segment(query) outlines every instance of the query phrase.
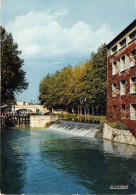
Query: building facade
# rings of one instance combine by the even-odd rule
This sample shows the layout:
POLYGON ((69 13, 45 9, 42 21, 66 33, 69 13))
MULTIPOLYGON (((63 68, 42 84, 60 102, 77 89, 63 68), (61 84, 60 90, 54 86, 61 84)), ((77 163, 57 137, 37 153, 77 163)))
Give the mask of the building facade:
POLYGON ((16 100, 16 105, 20 106, 27 105, 31 105, 31 103, 27 101, 23 101, 19 100, 17 102, 16 100))
POLYGON ((129 127, 130 130, 136 138, 136 20, 135 20, 116 37, 107 45, 107 100, 107 119, 112 122, 120 121, 129 127))

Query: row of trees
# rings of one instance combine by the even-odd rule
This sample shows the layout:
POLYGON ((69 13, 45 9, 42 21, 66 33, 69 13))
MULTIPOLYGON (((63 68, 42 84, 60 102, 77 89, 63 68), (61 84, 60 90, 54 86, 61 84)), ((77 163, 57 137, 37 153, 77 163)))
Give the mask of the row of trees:
POLYGON ((18 50, 18 45, 14 41, 11 33, 7 33, 5 29, 2 27, 0 27, 1 37, 1 101, 2 105, 11 103, 12 102, 15 100, 15 94, 18 93, 22 92, 23 90, 27 89, 28 85, 28 84, 25 78, 25 73, 22 67, 24 63, 24 60, 20 58, 21 51, 18 50))
POLYGON ((81 105, 87 108, 96 106, 105 108, 106 106, 106 90, 107 68, 107 57, 106 46, 107 45, 103 44, 98 49, 97 53, 92 53, 91 56, 91 60, 86 61, 86 62, 74 67, 71 67, 70 65, 66 67, 62 70, 59 72, 58 70, 55 74, 49 75, 49 74, 41 81, 39 89, 39 99, 41 103, 45 105, 48 109, 54 108, 69 109, 77 110, 81 105))

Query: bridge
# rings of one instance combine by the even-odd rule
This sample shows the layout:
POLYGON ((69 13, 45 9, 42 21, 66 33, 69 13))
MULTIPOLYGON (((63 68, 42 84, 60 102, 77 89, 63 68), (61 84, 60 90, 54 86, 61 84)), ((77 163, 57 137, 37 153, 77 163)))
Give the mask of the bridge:
POLYGON ((24 111, 24 112, 27 111, 25 112, 30 112, 40 114, 38 113, 44 114, 48 112, 48 109, 43 107, 42 105, 38 105, 34 104, 36 105, 13 105, 11 109, 11 111, 12 113, 24 111))
POLYGON ((10 112, 13 113, 17 113, 21 112, 24 113, 22 112, 29 113, 44 114, 48 112, 49 112, 49 110, 43 106, 38 104, 32 104, 28 102, 24 101, 17 101, 15 105, 7 105, 2 108, 2 111, 6 113, 10 112))

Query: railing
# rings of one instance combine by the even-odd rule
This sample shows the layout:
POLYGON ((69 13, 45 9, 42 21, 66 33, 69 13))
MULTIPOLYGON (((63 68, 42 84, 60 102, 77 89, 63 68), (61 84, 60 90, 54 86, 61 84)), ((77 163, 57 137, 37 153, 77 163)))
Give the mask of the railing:
POLYGON ((67 111, 62 109, 52 109, 52 112, 55 113, 67 113, 67 111))

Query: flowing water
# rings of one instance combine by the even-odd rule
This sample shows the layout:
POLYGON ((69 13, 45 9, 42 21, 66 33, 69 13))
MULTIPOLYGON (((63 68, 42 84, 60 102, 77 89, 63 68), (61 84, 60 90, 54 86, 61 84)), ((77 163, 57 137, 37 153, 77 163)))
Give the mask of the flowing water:
POLYGON ((5 194, 97 194, 101 194, 105 193, 112 194, 132 194, 136 193, 136 146, 128 145, 109 141, 94 137, 99 127, 94 125, 59 121, 61 122, 53 124, 50 128, 44 129, 34 129, 24 128, 7 130, 2 133, 1 168, 1 191, 5 194))

